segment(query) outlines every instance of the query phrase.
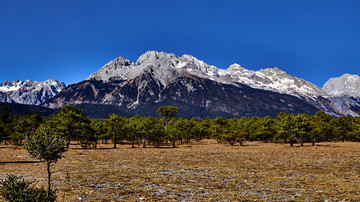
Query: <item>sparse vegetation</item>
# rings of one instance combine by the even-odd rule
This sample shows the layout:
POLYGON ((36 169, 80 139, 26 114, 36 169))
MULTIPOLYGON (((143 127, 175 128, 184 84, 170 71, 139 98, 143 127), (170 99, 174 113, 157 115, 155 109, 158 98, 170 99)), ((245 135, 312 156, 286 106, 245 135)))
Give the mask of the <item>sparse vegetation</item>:
MULTIPOLYGON (((191 201, 250 200, 317 201, 325 200, 338 201, 343 199, 351 201, 360 200, 360 180, 359 167, 360 144, 349 142, 334 142, 318 143, 316 147, 306 142, 302 148, 299 144, 294 145, 257 142, 247 142, 244 147, 219 144, 214 140, 206 140, 180 145, 175 148, 170 144, 161 148, 147 148, 131 149, 131 143, 119 144, 116 149, 112 149, 112 144, 99 144, 97 149, 85 150, 79 145, 71 144, 65 158, 60 160, 53 169, 53 183, 57 185, 58 201, 75 201, 80 198, 85 201, 115 201, 128 200, 135 201, 142 197, 146 200, 172 200, 177 201, 186 200, 191 201)), ((46 174, 43 167, 37 162, 33 162, 26 150, 17 149, 1 144, 0 169, 0 177, 3 178, 8 173, 14 173, 25 176, 31 176, 38 181, 40 185, 46 185, 46 174)))
MULTIPOLYGON (((305 114, 296 115, 281 113, 275 118, 267 117, 247 117, 227 119, 223 117, 201 119, 197 118, 190 119, 175 118, 176 110, 171 108, 171 115, 161 113, 162 118, 154 117, 123 117, 113 114, 103 121, 88 118, 82 111, 72 106, 68 106, 46 120, 37 115, 7 119, 11 113, 5 109, 3 113, 5 118, 0 119, 0 132, 4 140, 10 140, 14 144, 21 145, 25 136, 25 148, 37 159, 45 160, 47 166, 48 192, 51 197, 50 179, 56 182, 61 200, 70 201, 81 199, 93 201, 120 200, 137 200, 142 197, 157 200, 249 200, 253 199, 276 200, 302 200, 339 199, 359 200, 360 168, 357 164, 360 149, 360 121, 360 117, 331 117, 321 111, 310 117, 305 114), (62 156, 66 145, 70 148, 68 158, 59 162, 52 179, 49 165, 58 161, 62 156), (56 141, 60 146, 51 147, 56 141), (6 129, 4 122, 10 120, 6 129)), ((43 184, 44 173, 40 172, 36 162, 29 161, 29 156, 21 149, 4 144, 0 146, 2 153, 0 161, 0 180, 9 174, 32 176, 43 184)))

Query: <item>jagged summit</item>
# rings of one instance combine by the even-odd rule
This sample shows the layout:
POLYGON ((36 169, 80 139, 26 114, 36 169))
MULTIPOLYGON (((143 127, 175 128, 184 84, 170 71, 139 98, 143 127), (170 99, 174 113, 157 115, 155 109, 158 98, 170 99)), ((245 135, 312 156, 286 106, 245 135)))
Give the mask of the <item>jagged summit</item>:
MULTIPOLYGON (((109 62, 97 71, 89 76, 86 81, 80 83, 64 91, 63 95, 49 102, 46 106, 59 107, 65 104, 94 103, 97 104, 105 104, 122 106, 126 106, 132 109, 138 107, 147 102, 160 103, 166 100, 170 102, 176 102, 180 100, 187 103, 196 103, 200 106, 211 106, 215 101, 209 95, 213 89, 208 86, 213 85, 219 88, 227 89, 225 94, 229 96, 231 90, 234 96, 238 96, 242 103, 232 103, 231 106, 247 104, 240 98, 241 96, 251 103, 255 101, 249 101, 249 95, 246 94, 242 95, 243 91, 247 86, 261 91, 255 91, 265 95, 261 90, 275 92, 274 96, 277 97, 276 93, 284 95, 290 95, 295 97, 303 102, 308 103, 320 110, 332 115, 354 115, 355 106, 358 101, 352 101, 340 99, 331 99, 328 93, 321 88, 303 79, 290 75, 276 67, 263 69, 257 71, 253 70, 249 70, 236 63, 232 64, 226 69, 221 69, 209 64, 190 55, 177 56, 176 54, 163 52, 149 51, 139 56, 136 62, 119 57, 109 62), (232 87, 238 89, 236 92, 232 91, 232 87), (215 82, 221 86, 218 86, 210 82, 215 82), (204 93, 204 89, 208 89, 208 92, 204 93), (197 102, 201 100, 201 104, 197 102)), ((294 103, 287 103, 282 97, 278 102, 283 102, 281 106, 285 105, 288 107, 294 106, 294 103)), ((221 105, 226 108, 216 109, 222 111, 231 110, 230 106, 221 105)), ((228 101, 213 94, 219 100, 228 101)), ((217 94, 223 94, 220 89, 217 94)), ((219 101, 215 102, 220 106, 219 101)))
POLYGON ((323 90, 327 92, 329 95, 334 96, 349 96, 353 97, 360 98, 360 77, 357 75, 347 74, 342 75, 342 76, 334 78, 330 78, 323 86, 323 90))
POLYGON ((172 53, 161 52, 153 51, 147 51, 147 52, 143 54, 140 56, 139 57, 136 63, 138 64, 155 61, 156 60, 171 60, 173 58, 177 58, 179 57, 172 53))
POLYGON ((248 70, 238 64, 233 64, 228 68, 224 70, 211 65, 209 65, 193 56, 186 54, 180 57, 172 53, 149 51, 140 56, 136 63, 122 58, 111 61, 95 73, 90 75, 87 79, 96 79, 105 81, 118 80, 129 80, 141 75, 144 71, 150 67, 153 69, 155 75, 160 79, 162 84, 165 85, 174 79, 181 75, 181 71, 185 71, 196 76, 213 80, 225 84, 238 85, 238 83, 244 84, 254 88, 262 89, 280 93, 293 95, 299 97, 306 97, 310 99, 314 99, 320 96, 326 97, 327 95, 322 89, 311 83, 290 75, 276 67, 264 69, 258 71, 248 70))
POLYGON ((36 105, 41 104, 46 107, 57 108, 69 104, 88 104, 118 106, 123 110, 148 109, 163 104, 172 104, 183 107, 192 112, 195 108, 205 115, 208 111, 217 115, 222 113, 236 115, 263 115, 270 114, 275 115, 282 110, 288 113, 312 113, 319 109, 333 116, 346 115, 356 116, 360 106, 360 77, 356 75, 345 74, 338 78, 332 78, 321 88, 303 79, 291 75, 276 67, 257 70, 249 70, 236 63, 232 64, 226 69, 221 69, 206 63, 191 55, 178 56, 172 53, 149 51, 139 56, 136 62, 120 57, 108 62, 96 72, 90 75, 86 80, 66 87, 64 83, 52 79, 42 82, 27 80, 6 81, 0 84, 0 102, 6 102, 36 105))
POLYGON ((136 62, 136 63, 122 58, 118 58, 108 63, 96 72, 90 75, 86 80, 93 79, 106 81, 121 80, 129 80, 139 76, 150 68, 152 69, 154 74, 156 75, 163 85, 165 85, 171 80, 178 77, 182 71, 187 71, 197 75, 203 77, 209 78, 209 76, 216 75, 219 70, 214 66, 208 65, 194 57, 189 55, 184 55, 180 57, 172 53, 160 52, 152 51, 148 51, 140 56, 136 62))
POLYGON ((230 71, 242 71, 247 70, 245 68, 240 65, 236 63, 235 63, 231 65, 225 70, 230 71))
MULTIPOLYGON (((126 84, 126 82, 138 77, 147 72, 151 72, 154 78, 164 86, 168 85, 185 73, 191 75, 229 85, 238 87, 242 84, 258 89, 291 95, 309 102, 321 110, 333 115, 339 114, 354 115, 353 111, 348 106, 349 101, 340 101, 340 99, 330 99, 331 96, 323 89, 305 80, 288 74, 284 71, 279 69, 278 67, 262 69, 257 71, 253 70, 249 70, 236 63, 232 64, 226 69, 221 69, 209 64, 190 55, 184 55, 180 57, 172 53, 149 51, 140 56, 135 63, 121 57, 111 61, 95 73, 90 75, 88 79, 93 79, 100 80, 104 82, 123 81, 121 85, 126 84)), ((345 89, 340 87, 339 92, 345 89)), ((355 91, 351 91, 350 94, 355 91)))
POLYGON ((35 105, 39 105, 58 94, 62 89, 66 87, 66 86, 63 82, 59 82, 53 79, 50 79, 42 82, 29 80, 23 81, 17 79, 11 82, 10 81, 6 81, 0 84, 0 101, 3 102, 15 103, 35 105))

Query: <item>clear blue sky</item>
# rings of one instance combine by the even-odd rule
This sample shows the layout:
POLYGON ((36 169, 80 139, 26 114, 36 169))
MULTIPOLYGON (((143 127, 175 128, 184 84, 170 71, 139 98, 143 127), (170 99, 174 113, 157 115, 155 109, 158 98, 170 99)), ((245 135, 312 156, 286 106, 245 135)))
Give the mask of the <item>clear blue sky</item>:
POLYGON ((337 77, 345 73, 360 74, 360 0, 354 0, 308 0, 258 0, 210 1, 136 0, 61 0, 55 1, 0 0, 0 81, 20 79, 27 79, 43 81, 52 78, 63 81, 67 84, 75 83, 85 79, 90 74, 96 71, 109 61, 119 56, 135 61, 140 55, 148 50, 171 52, 179 55, 190 54, 207 63, 222 68, 226 68, 233 63, 237 63, 248 69, 258 70, 262 68, 278 67, 292 75, 303 78, 321 87, 331 77, 337 77))

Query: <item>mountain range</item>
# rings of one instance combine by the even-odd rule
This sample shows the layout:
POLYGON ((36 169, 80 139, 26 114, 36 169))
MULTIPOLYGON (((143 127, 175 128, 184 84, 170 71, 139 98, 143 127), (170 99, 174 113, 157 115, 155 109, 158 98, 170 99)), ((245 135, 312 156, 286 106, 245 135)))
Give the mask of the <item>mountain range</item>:
POLYGON ((78 83, 66 86, 62 83, 52 80, 41 82, 22 81, 6 82, 0 84, 0 101, 38 105, 50 108, 59 108, 69 104, 81 107, 94 116, 106 116, 113 111, 123 115, 154 115, 158 106, 171 104, 180 108, 179 115, 184 117, 199 116, 203 117, 208 116, 212 117, 219 115, 228 117, 239 116, 275 116, 280 112, 313 114, 320 110, 334 116, 348 115, 355 116, 360 108, 360 76, 346 74, 338 78, 331 78, 321 88, 303 79, 292 76, 277 68, 270 68, 257 71, 248 70, 235 63, 226 69, 221 69, 206 63, 190 55, 184 55, 180 57, 171 53, 148 51, 142 55, 134 62, 121 57, 114 59, 92 74, 85 80, 78 83))
POLYGON ((67 86, 62 82, 57 81, 53 79, 49 79, 49 80, 42 82, 28 80, 24 81, 17 80, 10 82, 11 81, 6 81, 0 84, 0 101, 10 103, 16 103, 32 105, 39 105, 58 94, 62 89, 67 86))

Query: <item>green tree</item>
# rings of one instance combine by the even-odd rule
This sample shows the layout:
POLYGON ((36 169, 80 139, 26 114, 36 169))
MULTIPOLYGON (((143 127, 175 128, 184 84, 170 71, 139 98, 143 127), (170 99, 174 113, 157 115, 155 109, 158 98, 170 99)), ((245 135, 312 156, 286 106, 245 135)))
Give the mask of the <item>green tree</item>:
POLYGON ((273 138, 276 132, 275 125, 275 121, 269 116, 267 116, 263 118, 258 120, 258 122, 255 134, 256 138, 256 139, 266 142, 272 141, 273 138))
POLYGON ((90 121, 89 120, 87 116, 84 112, 84 111, 75 107, 75 106, 68 105, 61 108, 60 112, 56 114, 51 116, 51 123, 56 130, 62 134, 67 137, 67 148, 69 148, 70 142, 72 138, 79 138, 84 129, 90 121))
POLYGON ((294 130, 295 133, 300 139, 301 146, 303 146, 304 142, 304 138, 307 138, 305 137, 311 130, 310 123, 308 115, 304 114, 298 114, 295 118, 295 126, 294 130))
POLYGON ((311 142, 312 142, 312 146, 315 146, 315 142, 318 142, 328 137, 331 131, 329 123, 331 118, 330 116, 325 113, 321 111, 318 111, 314 116, 310 117, 310 125, 312 126, 312 130, 310 134, 311 142))
POLYGON ((95 150, 96 148, 98 139, 105 138, 106 138, 105 133, 106 135, 106 130, 104 126, 104 123, 96 119, 92 119, 90 125, 92 133, 93 138, 95 142, 95 150))
POLYGON ((238 135, 240 131, 239 132, 238 124, 238 120, 237 118, 233 118, 228 120, 228 126, 225 128, 221 138, 225 141, 229 143, 230 145, 234 145, 237 141, 238 139, 238 135))
POLYGON ((252 119, 247 117, 243 117, 237 120, 237 125, 233 126, 236 128, 237 132, 237 137, 236 141, 241 145, 239 146, 243 146, 244 142, 248 140, 249 140, 250 133, 247 127, 248 126, 248 122, 252 119))
POLYGON ((347 140, 354 141, 360 141, 360 117, 352 117, 351 120, 350 127, 350 131, 348 131, 347 136, 347 140))
POLYGON ((181 139, 184 138, 182 129, 185 127, 184 124, 185 121, 181 118, 177 119, 175 119, 172 127, 168 130, 167 135, 167 139, 169 139, 172 143, 173 148, 177 147, 176 146, 176 141, 181 139))
POLYGON ((174 148, 176 147, 176 141, 177 141, 181 139, 185 139, 186 143, 189 143, 191 138, 192 138, 192 132, 194 127, 196 126, 197 118, 192 118, 191 120, 180 118, 178 119, 173 119, 173 125, 170 130, 169 128, 168 135, 168 139, 170 139, 174 148))
POLYGON ((142 120, 141 117, 137 116, 130 118, 125 126, 125 132, 126 130, 128 140, 131 142, 132 146, 132 148, 135 148, 135 144, 136 140, 140 143, 141 137, 143 136, 144 132, 144 128, 145 128, 142 120))
POLYGON ((257 130, 258 130, 259 125, 261 122, 261 118, 259 117, 254 117, 250 118, 247 118, 244 125, 244 130, 246 131, 248 138, 248 140, 253 141, 257 140, 258 138, 257 130))
POLYGON ((108 134, 113 137, 114 148, 116 148, 116 145, 119 138, 122 141, 125 137, 126 134, 124 130, 124 126, 127 124, 127 120, 125 117, 121 117, 115 114, 110 114, 109 117, 109 119, 105 119, 104 121, 105 125, 107 128, 108 134))
POLYGON ((8 106, 5 106, 1 109, 0 114, 0 133, 1 131, 0 138, 0 142, 3 140, 5 140, 5 145, 6 143, 6 141, 12 133, 13 131, 13 125, 14 117, 10 110, 8 106))
POLYGON ((12 142, 12 143, 16 145, 20 145, 22 144, 22 140, 26 137, 24 136, 30 135, 31 132, 30 125, 26 119, 22 117, 18 116, 14 119, 13 126, 13 131, 9 138, 12 142))
POLYGON ((223 136, 225 132, 225 131, 228 127, 228 122, 226 118, 222 117, 216 117, 216 118, 212 120, 212 123, 210 127, 211 135, 212 138, 216 138, 218 143, 219 143, 223 140, 223 136))
POLYGON ((193 132, 196 138, 202 139, 206 138, 210 138, 211 134, 210 127, 212 123, 212 119, 211 119, 207 117, 208 118, 206 118, 202 120, 199 118, 191 118, 194 120, 195 126, 193 130, 193 132))
MULTIPOLYGON (((161 142, 165 139, 166 134, 167 134, 159 119, 155 117, 145 117, 147 118, 143 119, 143 123, 145 128, 145 135, 146 139, 150 142, 153 142, 155 147, 160 147, 161 142)), ((144 147, 145 145, 145 140, 144 142, 144 147)))
POLYGON ((104 129, 103 124, 102 122, 96 119, 92 119, 89 124, 84 124, 82 132, 81 132, 79 140, 82 147, 83 148, 92 148, 96 149, 99 137, 100 138, 104 136, 102 135, 106 133, 106 131, 104 129))
POLYGON ((162 106, 158 108, 157 112, 159 116, 162 116, 165 122, 164 126, 167 131, 168 129, 168 124, 169 120, 173 117, 175 117, 178 112, 178 108, 173 106, 162 106))
POLYGON ((50 168, 51 164, 56 162, 63 157, 63 153, 67 150, 66 149, 67 140, 63 137, 57 134, 50 125, 44 125, 39 127, 35 134, 32 136, 27 136, 26 139, 27 142, 24 147, 30 154, 33 158, 45 161, 47 168, 48 180, 48 184, 47 193, 50 197, 51 183, 51 172, 50 168))
POLYGON ((332 133, 332 140, 339 141, 345 141, 346 137, 348 132, 351 131, 350 126, 351 128, 350 122, 351 124, 351 117, 335 117, 330 120, 331 129, 332 133))
POLYGON ((294 131, 295 125, 295 116, 293 115, 288 115, 282 112, 280 113, 279 113, 276 119, 275 126, 277 132, 274 137, 274 140, 283 140, 285 144, 286 143, 288 139, 290 143, 290 146, 293 146, 295 139, 294 131))
POLYGON ((30 129, 29 133, 31 134, 35 133, 35 132, 40 125, 44 122, 44 118, 40 115, 35 113, 36 114, 33 114, 27 117, 26 120, 28 122, 29 126, 29 131, 30 129))

